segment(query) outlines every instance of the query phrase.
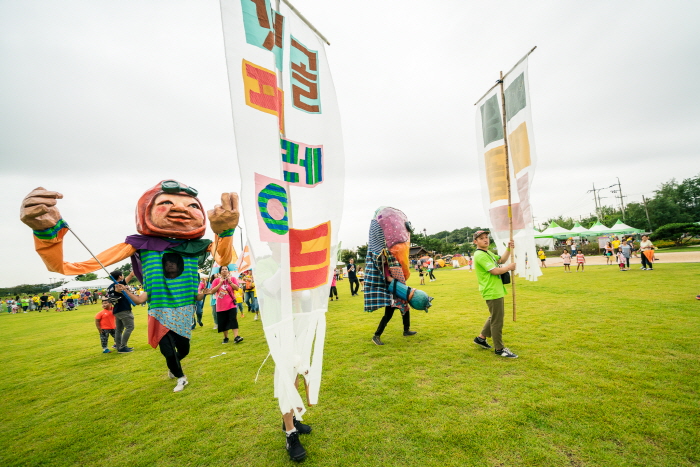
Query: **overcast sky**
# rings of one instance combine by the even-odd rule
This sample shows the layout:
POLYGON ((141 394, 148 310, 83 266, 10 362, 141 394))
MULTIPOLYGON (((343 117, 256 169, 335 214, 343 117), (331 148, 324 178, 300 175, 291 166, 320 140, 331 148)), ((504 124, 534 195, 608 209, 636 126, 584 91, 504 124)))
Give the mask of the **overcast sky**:
MULTIPOLYGON (((532 203, 537 223, 552 217, 586 215, 594 210, 591 185, 608 186, 620 179, 627 202, 638 201, 672 176, 680 180, 700 173, 698 160, 700 88, 696 83, 700 69, 699 3, 687 1, 596 1, 586 2, 518 1, 354 1, 294 0, 294 4, 332 43, 327 49, 341 111, 346 154, 346 197, 340 237, 345 248, 365 243, 370 219, 377 206, 390 205, 405 211, 416 228, 429 233, 485 224, 475 144, 474 104, 492 84, 533 46, 539 46, 530 59, 530 89, 538 164, 532 188, 532 203)), ((60 275, 49 273, 34 250, 31 231, 17 219, 22 197, 39 185, 65 194, 59 206, 65 220, 96 253, 135 233, 134 206, 141 193, 163 178, 174 178, 198 188, 207 209, 217 202, 221 191, 237 191, 240 186, 230 108, 219 6, 216 0, 182 1, 47 1, 3 0, 0 4, 0 184, 4 192, 0 202, 2 246, 0 286, 45 282, 60 275)), ((79 262, 89 257, 75 239, 66 238, 66 260, 79 262)))

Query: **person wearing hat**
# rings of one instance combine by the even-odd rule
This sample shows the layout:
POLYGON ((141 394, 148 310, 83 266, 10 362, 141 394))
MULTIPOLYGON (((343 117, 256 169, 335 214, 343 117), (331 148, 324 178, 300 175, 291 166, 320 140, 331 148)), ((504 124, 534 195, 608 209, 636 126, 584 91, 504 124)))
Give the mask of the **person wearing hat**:
POLYGON ((488 248, 490 243, 489 231, 479 230, 473 234, 473 240, 477 248, 474 259, 480 293, 485 300, 489 311, 489 315, 480 334, 474 340, 475 344, 486 349, 492 349, 486 339, 490 337, 493 341, 495 354, 507 358, 517 358, 518 356, 505 347, 502 338, 502 331, 504 319, 504 299, 506 291, 500 275, 515 270, 517 264, 513 263, 501 266, 501 264, 507 261, 514 246, 514 241, 510 241, 504 255, 500 257, 489 252, 488 248))

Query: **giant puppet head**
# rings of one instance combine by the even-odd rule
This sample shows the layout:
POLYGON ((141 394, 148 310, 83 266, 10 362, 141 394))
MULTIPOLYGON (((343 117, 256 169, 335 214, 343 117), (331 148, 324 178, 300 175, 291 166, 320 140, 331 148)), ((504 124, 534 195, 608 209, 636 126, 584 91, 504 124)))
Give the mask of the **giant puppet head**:
POLYGON ((410 275, 409 260, 410 240, 410 236, 412 232, 412 227, 405 214, 400 210, 390 207, 380 207, 375 213, 375 220, 381 228, 386 245, 384 245, 399 263, 403 272, 404 280, 408 279, 410 275))
POLYGON ((138 202, 136 210, 136 223, 137 231, 143 235, 183 239, 187 240, 200 238, 204 235, 206 227, 206 214, 201 203, 197 197, 198 190, 173 180, 165 180, 160 182, 143 194, 138 202))
POLYGON ((380 207, 376 212, 370 226, 370 235, 367 249, 376 255, 378 262, 375 266, 386 276, 388 282, 387 291, 396 297, 407 302, 415 309, 428 311, 433 299, 423 291, 406 286, 405 283, 410 275, 409 261, 410 237, 413 229, 405 214, 400 210, 390 207, 380 207), (391 266, 397 262, 400 266, 391 266), (397 261, 392 262, 391 257, 397 261))

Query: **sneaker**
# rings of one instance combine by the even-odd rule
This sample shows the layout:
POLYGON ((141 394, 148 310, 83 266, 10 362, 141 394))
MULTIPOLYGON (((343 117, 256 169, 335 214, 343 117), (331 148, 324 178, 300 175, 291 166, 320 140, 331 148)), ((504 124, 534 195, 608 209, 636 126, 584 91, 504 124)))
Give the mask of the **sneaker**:
POLYGON ((647 269, 643 267, 639 268, 642 270, 646 270, 647 269))
POLYGON ((214 330, 218 330, 218 326, 215 325, 213 328, 214 330))
POLYGON ((117 349, 117 347, 115 343, 112 347, 113 349, 117 349))
POLYGON ((504 348, 499 351, 500 350, 495 350, 495 354, 501 356, 501 357, 512 358, 518 358, 518 356, 512 352, 507 348, 504 348))
POLYGON ((120 347, 122 348, 118 349, 118 353, 129 353, 133 351, 133 348, 129 347, 120 347))
POLYGON ((170 371, 169 370, 167 375, 169 379, 174 379, 176 378, 172 372, 170 371))
POLYGON ((259 315, 255 314, 254 320, 258 320, 258 316, 259 315))
POLYGON ((372 341, 377 345, 383 345, 385 344, 381 341, 380 336, 375 335, 374 337, 373 335, 372 341))
POLYGON ((242 314, 241 312, 241 318, 245 317, 244 316, 243 312, 242 314))
POLYGON ((417 332, 408 330, 406 330, 403 332, 403 336, 412 336, 416 334, 417 334, 417 332))
POLYGON ((473 341, 474 343, 475 344, 485 349, 491 349, 492 347, 486 340, 477 336, 473 341))
POLYGON ((102 353, 111 353, 111 352, 108 348, 104 348, 106 349, 103 349, 102 353))
POLYGON ((184 376, 177 379, 177 384, 173 390, 173 392, 181 392, 188 383, 186 376, 184 376))
POLYGON ((301 444, 299 438, 299 431, 295 431, 286 435, 286 448, 291 460, 296 461, 300 461, 306 458, 306 452, 304 448, 301 444))
POLYGON ((200 327, 203 327, 203 325, 202 321, 199 321, 198 323, 200 327))
POLYGON ((236 336, 234 339, 234 343, 238 344, 239 343, 244 340, 243 339, 241 336, 236 336))
MULTIPOLYGON (((297 420, 295 416, 293 416, 293 421, 294 427, 300 435, 301 434, 307 434, 311 433, 312 429, 310 426, 305 424, 298 420, 297 420)), ((282 426, 282 430, 286 432, 286 428, 283 420, 282 426)))
POLYGON ((229 343, 229 338, 224 338, 222 342, 222 344, 226 344, 229 343))

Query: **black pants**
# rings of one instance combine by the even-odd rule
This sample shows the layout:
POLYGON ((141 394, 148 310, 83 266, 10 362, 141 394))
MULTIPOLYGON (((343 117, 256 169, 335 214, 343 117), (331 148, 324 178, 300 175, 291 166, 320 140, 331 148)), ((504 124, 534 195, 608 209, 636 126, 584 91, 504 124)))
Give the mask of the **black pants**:
POLYGON ((429 272, 429 276, 431 280, 435 280, 436 279, 433 273, 433 269, 429 269, 428 272, 429 272))
POLYGON ((159 348, 162 354, 166 358, 166 363, 171 373, 178 378, 184 376, 180 363, 189 353, 190 349, 190 339, 184 337, 172 331, 168 331, 168 333, 163 336, 159 343, 159 348))
POLYGON ((646 256, 643 251, 640 253, 642 263, 642 267, 650 269, 653 269, 653 266, 646 256))
MULTIPOLYGON (((393 316, 394 312, 397 308, 387 306, 383 317, 380 322, 378 327, 375 333, 376 336, 381 336, 386 326, 393 316)), ((406 311, 402 316, 404 328, 404 331, 410 331, 410 311, 406 311)))
POLYGON ((358 292, 360 285, 359 280, 355 277, 349 277, 350 287, 351 291, 351 295, 356 295, 358 292))
POLYGON ((330 291, 329 298, 333 298, 334 294, 336 299, 338 298, 337 287, 335 286, 331 286, 330 291))

